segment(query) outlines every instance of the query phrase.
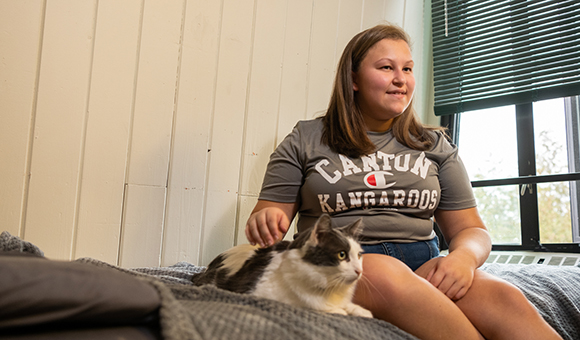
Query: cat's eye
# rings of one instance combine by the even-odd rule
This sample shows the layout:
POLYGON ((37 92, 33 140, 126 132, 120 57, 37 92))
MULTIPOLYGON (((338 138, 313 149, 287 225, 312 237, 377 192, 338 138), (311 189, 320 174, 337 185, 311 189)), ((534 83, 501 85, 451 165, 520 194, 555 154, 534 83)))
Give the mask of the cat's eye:
POLYGON ((362 258, 362 254, 364 253, 360 252, 358 254, 358 258, 361 259, 362 258))
POLYGON ((345 260, 347 256, 346 252, 344 251, 340 251, 337 255, 338 259, 341 260, 345 260))

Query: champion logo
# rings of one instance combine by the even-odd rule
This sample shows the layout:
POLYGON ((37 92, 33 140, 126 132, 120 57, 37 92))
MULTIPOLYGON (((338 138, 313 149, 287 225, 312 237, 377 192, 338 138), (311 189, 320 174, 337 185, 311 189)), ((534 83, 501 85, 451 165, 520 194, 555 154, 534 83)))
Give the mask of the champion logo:
POLYGON ((364 178, 364 182, 366 186, 372 189, 383 189, 388 188, 396 184, 397 182, 387 183, 387 176, 393 176, 393 174, 389 172, 385 171, 375 171, 367 174, 364 178))

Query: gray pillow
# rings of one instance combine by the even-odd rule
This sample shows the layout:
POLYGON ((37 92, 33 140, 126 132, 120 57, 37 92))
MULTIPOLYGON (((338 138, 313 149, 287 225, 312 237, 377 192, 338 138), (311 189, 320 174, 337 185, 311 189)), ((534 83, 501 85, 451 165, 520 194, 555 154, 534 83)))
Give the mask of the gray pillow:
POLYGON ((160 298, 157 292, 151 285, 128 274, 108 268, 103 268, 81 263, 49 260, 40 257, 7 255, 0 253, 0 329, 29 326, 53 324, 96 325, 137 324, 155 317, 160 304, 160 298))

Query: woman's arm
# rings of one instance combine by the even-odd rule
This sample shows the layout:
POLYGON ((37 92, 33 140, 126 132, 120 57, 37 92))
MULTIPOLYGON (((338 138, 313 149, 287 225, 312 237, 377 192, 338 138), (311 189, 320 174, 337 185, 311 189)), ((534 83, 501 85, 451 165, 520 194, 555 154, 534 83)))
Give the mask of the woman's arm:
POLYGON ((449 245, 449 253, 456 251, 469 253, 470 257, 474 260, 474 264, 477 268, 482 265, 488 257, 491 250, 491 239, 487 230, 476 208, 472 208, 459 210, 437 210, 435 213, 435 219, 449 245))
POLYGON ((449 255, 438 260, 427 276, 427 280, 452 299, 457 300, 464 296, 470 287, 472 282, 475 270, 485 262, 491 250, 491 239, 484 224, 479 215, 476 208, 470 208, 461 210, 436 210, 435 215, 436 221, 449 245, 449 255))
POLYGON ((298 209, 298 203, 281 203, 259 199, 247 222, 245 231, 248 241, 253 245, 258 244, 262 247, 270 246, 282 239, 288 230, 291 221, 294 217, 298 209))

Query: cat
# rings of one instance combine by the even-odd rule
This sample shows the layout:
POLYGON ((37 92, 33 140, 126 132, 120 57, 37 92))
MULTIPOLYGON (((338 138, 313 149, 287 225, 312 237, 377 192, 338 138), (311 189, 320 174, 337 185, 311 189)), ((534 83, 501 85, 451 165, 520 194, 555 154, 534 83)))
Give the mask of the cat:
POLYGON ((298 234, 294 241, 283 241, 266 248, 245 244, 234 247, 219 255, 209 264, 206 270, 192 278, 194 285, 212 284, 220 288, 239 293, 245 293, 275 300, 296 306, 324 312, 365 317, 372 317, 372 313, 366 309, 351 302, 355 287, 362 274, 362 248, 356 240, 362 229, 362 219, 340 228, 332 228, 330 215, 324 214, 319 218, 314 227, 307 231, 298 234))

